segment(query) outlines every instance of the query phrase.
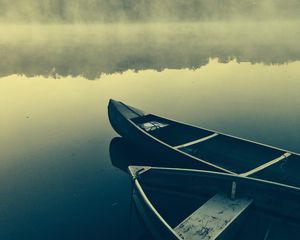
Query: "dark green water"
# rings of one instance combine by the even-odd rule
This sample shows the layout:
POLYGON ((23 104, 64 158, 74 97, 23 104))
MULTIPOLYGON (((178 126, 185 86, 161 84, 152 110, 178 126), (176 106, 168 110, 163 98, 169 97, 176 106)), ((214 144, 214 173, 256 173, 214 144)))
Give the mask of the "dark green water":
MULTIPOLYGON (((95 26, 85 27, 52 26, 44 27, 3 27, 8 34, 1 37, 0 56, 0 142, 0 239, 14 240, 19 239, 137 239, 148 236, 131 205, 131 187, 128 175, 121 168, 126 168, 127 154, 118 155, 118 146, 109 147, 113 138, 117 136, 109 124, 106 111, 109 98, 114 98, 148 111, 197 125, 294 151, 299 153, 300 111, 300 55, 298 42, 299 32, 296 22, 278 26, 274 23, 248 24, 247 31, 239 24, 228 24, 212 23, 205 25, 179 25, 176 33, 169 26, 119 26, 101 27, 95 32, 95 26), (284 38, 287 34, 292 38, 284 38), (115 157, 111 158, 112 150, 115 157), (30 30, 32 34, 25 34, 30 30)), ((128 148, 128 156, 143 158, 143 153, 128 148)))

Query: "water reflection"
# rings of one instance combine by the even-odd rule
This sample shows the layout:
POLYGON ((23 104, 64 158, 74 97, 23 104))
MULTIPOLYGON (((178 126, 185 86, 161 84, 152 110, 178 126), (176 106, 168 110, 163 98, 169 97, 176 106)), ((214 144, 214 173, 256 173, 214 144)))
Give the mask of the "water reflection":
POLYGON ((122 137, 116 137, 111 140, 109 148, 110 157, 112 165, 124 172, 128 173, 128 165, 147 166, 153 166, 172 167, 172 166, 176 167, 176 164, 174 164, 174 159, 167 159, 159 157, 160 156, 154 153, 154 149, 149 149, 148 152, 139 148, 138 146, 134 145, 126 140, 122 137))
MULTIPOLYGON (((128 173, 128 165, 142 165, 147 163, 149 158, 145 154, 123 138, 119 137, 116 137, 111 140, 109 147, 110 158, 112 165, 123 172, 128 173)), ((128 239, 133 240, 152 239, 151 233, 147 230, 143 223, 143 221, 140 216, 132 199, 131 200, 129 227, 128 239)))
POLYGON ((180 69, 184 68, 195 69, 208 64, 210 58, 218 58, 220 62, 225 63, 234 59, 238 62, 245 62, 271 64, 281 64, 295 61, 300 59, 300 48, 298 43, 300 38, 299 21, 277 21, 256 22, 246 21, 220 22, 214 21, 198 23, 183 23, 179 24, 165 23, 124 24, 64 25, 0 25, 1 30, 5 33, 0 36, 0 76, 6 76, 12 74, 23 74, 27 76, 33 76, 40 75, 57 78, 63 76, 83 76, 89 79, 95 79, 104 73, 108 74, 125 71, 131 69, 138 71, 148 69, 160 71, 164 69, 180 69))
POLYGON ((145 165, 149 164, 150 156, 141 151, 135 146, 128 142, 128 141, 121 137, 116 137, 111 140, 109 147, 109 150, 111 162, 113 166, 123 171, 124 172, 128 173, 128 166, 131 165, 145 165))

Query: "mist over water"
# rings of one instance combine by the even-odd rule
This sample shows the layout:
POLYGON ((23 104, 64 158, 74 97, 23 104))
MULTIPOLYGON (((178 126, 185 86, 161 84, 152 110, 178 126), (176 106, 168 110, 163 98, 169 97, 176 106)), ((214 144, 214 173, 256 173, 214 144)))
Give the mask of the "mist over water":
POLYGON ((237 0, 210 1, 202 0, 192 0, 188 1, 182 0, 164 0, 166 1, 154 0, 150 1, 144 0, 137 1, 133 0, 40 0, 16 0, 13 5, 9 0, 0 0, 0 21, 7 22, 41 22, 45 23, 54 22, 67 22, 71 23, 78 22, 138 22, 187 21, 197 21, 207 20, 250 19, 258 20, 273 19, 292 19, 299 18, 300 3, 296 0, 290 0, 286 1, 278 0, 264 0, 260 1, 252 0, 241 1, 237 0))
POLYGON ((6 76, 12 74, 23 74, 27 76, 41 75, 46 76, 83 76, 89 79, 95 79, 104 73, 108 74, 125 71, 131 69, 138 71, 148 69, 160 71, 164 69, 179 69, 184 68, 195 69, 207 64, 210 58, 217 58, 224 63, 234 59, 240 62, 262 63, 267 65, 288 63, 300 59, 300 47, 298 43, 300 38, 299 20, 295 21, 266 21, 258 23, 252 21, 234 22, 219 21, 184 23, 148 23, 114 24, 60 24, 0 25, 1 30, 4 34, 0 36, 0 76, 6 76))
POLYGON ((300 3, 296 0, 283 1, 279 0, 245 1, 232 0, 216 1, 193 0, 141 1, 123 0, 119 1, 95 0, 16 0, 13 4, 6 0, 0 0, 0 76, 6 76, 12 74, 23 74, 27 76, 77 76, 81 75, 89 79, 94 79, 105 73, 123 72, 129 69, 138 70, 152 69, 160 71, 164 69, 179 69, 184 68, 195 69, 208 63, 210 58, 218 58, 220 62, 227 62, 235 58, 238 62, 245 62, 271 64, 281 64, 299 60, 300 56, 299 42, 300 38, 300 3))

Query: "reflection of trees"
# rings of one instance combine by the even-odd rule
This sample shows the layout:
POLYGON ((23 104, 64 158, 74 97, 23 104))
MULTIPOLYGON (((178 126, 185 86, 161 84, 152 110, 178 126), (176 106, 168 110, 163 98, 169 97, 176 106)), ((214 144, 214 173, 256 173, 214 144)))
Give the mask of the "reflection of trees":
POLYGON ((227 62, 235 58, 238 62, 245 62, 271 64, 280 64, 300 59, 300 47, 297 42, 297 33, 294 34, 295 40, 288 40, 279 37, 275 30, 274 36, 270 35, 259 34, 255 37, 252 29, 243 32, 240 28, 221 32, 210 26, 203 28, 196 26, 189 29, 185 26, 180 28, 175 25, 162 29, 156 28, 149 30, 126 26, 119 29, 120 31, 110 28, 105 30, 94 28, 83 33, 72 33, 64 34, 64 29, 53 34, 49 33, 43 40, 30 39, 25 40, 0 42, 0 75, 21 74, 28 76, 42 75, 47 76, 77 76, 81 75, 89 79, 94 79, 103 73, 123 72, 129 69, 137 70, 152 69, 160 71, 166 68, 175 69, 187 68, 194 69, 207 64, 210 58, 218 58, 220 62, 227 62))

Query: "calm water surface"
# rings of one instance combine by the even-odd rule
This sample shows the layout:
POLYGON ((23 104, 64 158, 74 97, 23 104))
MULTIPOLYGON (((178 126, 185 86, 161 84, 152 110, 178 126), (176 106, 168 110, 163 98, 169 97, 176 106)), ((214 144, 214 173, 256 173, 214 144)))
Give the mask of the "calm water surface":
POLYGON ((238 23, 210 23, 206 25, 179 25, 176 32, 167 26, 130 26, 88 27, 48 26, 44 28, 37 26, 1 26, 8 33, 1 38, 0 91, 0 239, 145 239, 149 237, 131 203, 131 187, 129 178, 125 171, 127 162, 141 155, 120 139, 114 139, 117 135, 110 126, 107 116, 107 103, 111 97, 148 111, 186 122, 294 151, 300 152, 299 138, 300 126, 300 51, 297 39, 300 35, 299 30, 292 27, 298 23, 287 23, 279 29, 276 23, 247 24, 247 31, 238 23), (32 34, 26 34, 29 28, 32 34))

